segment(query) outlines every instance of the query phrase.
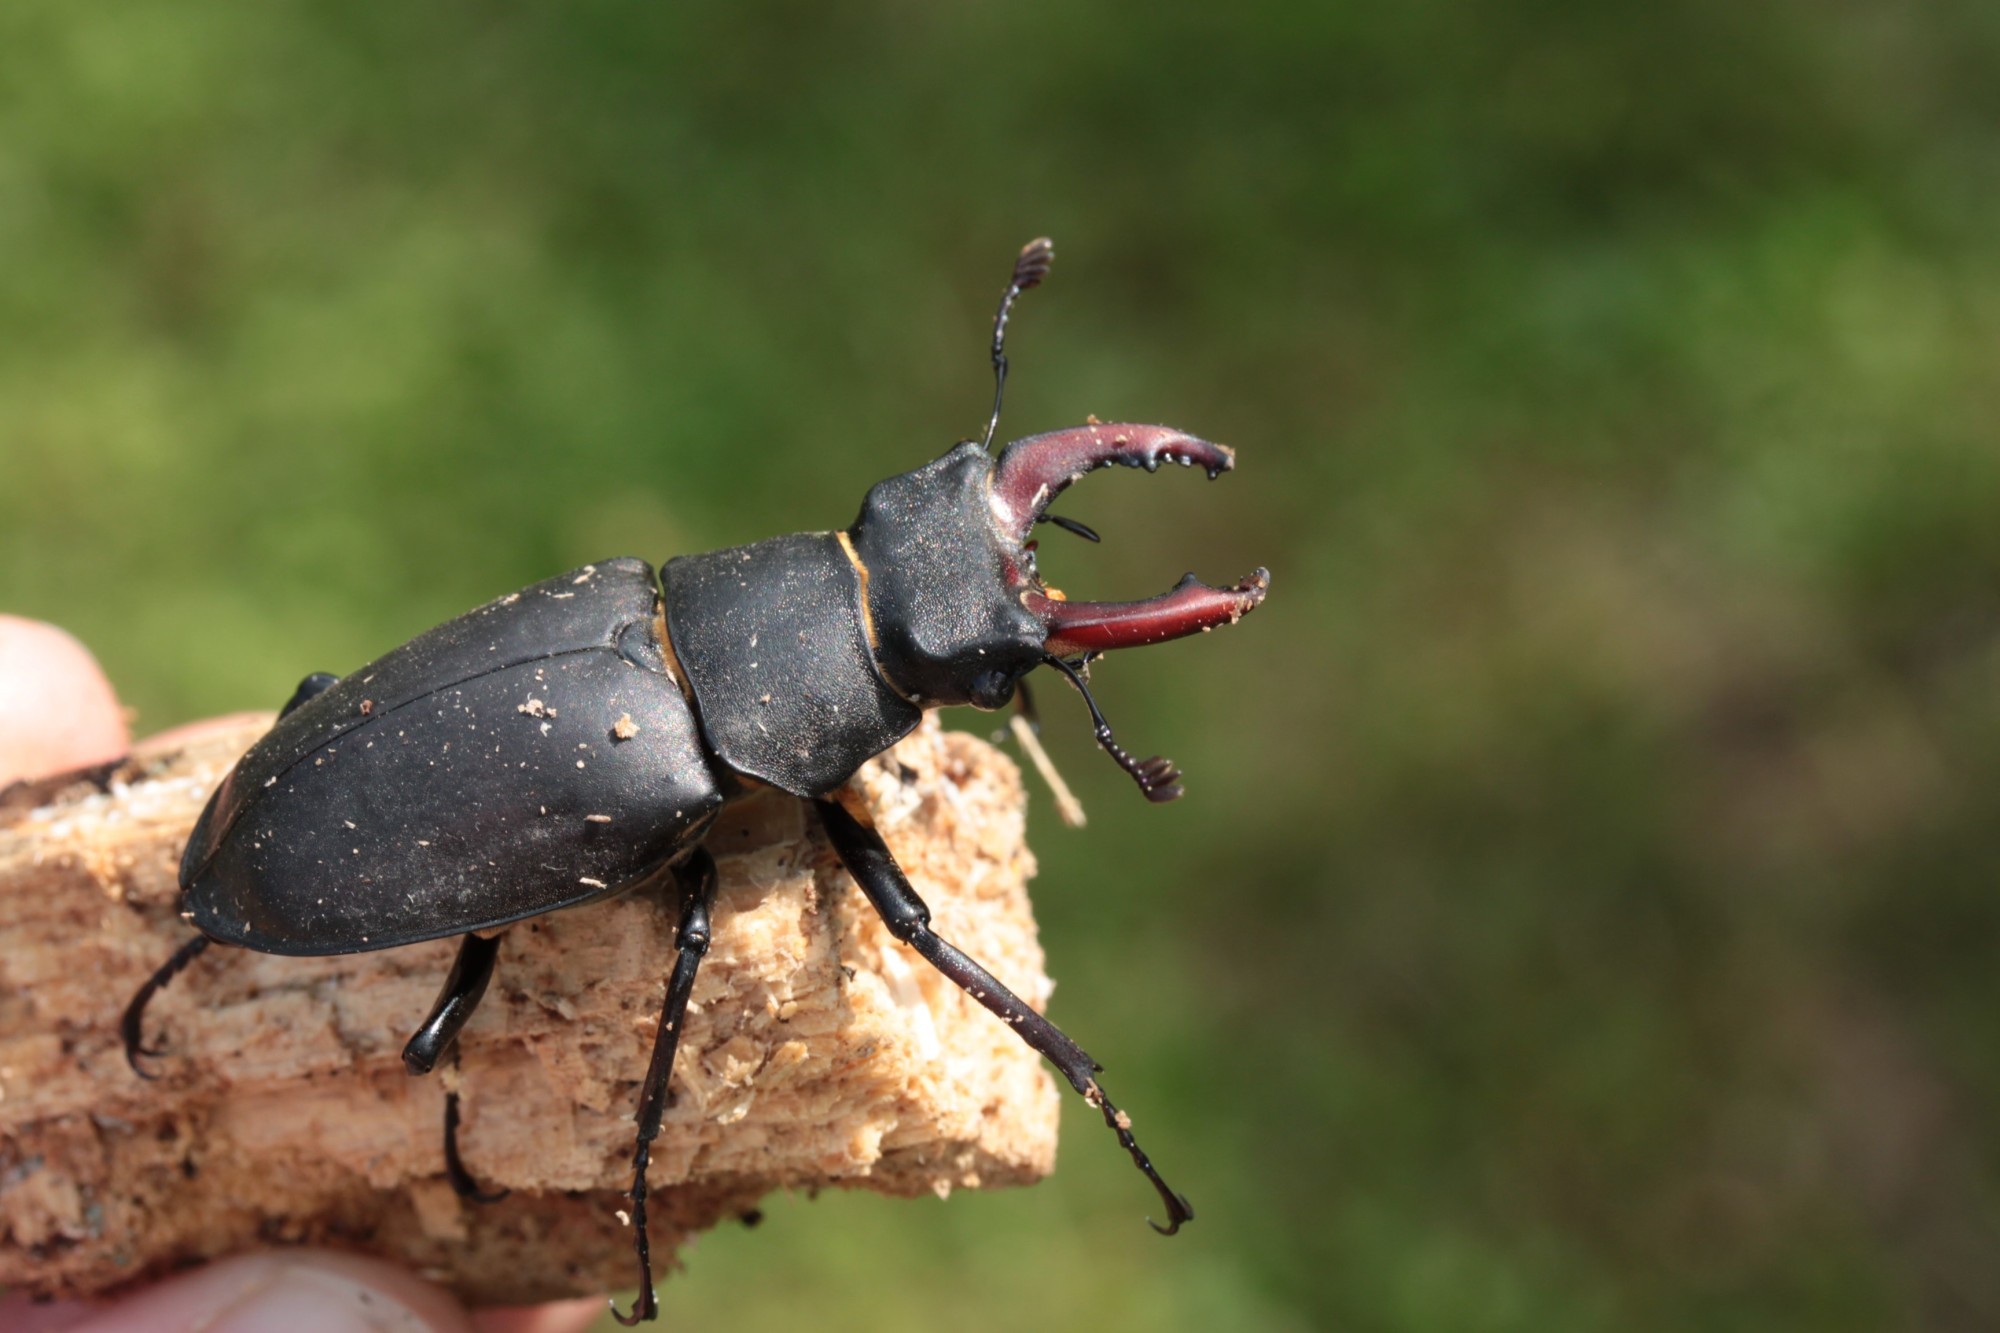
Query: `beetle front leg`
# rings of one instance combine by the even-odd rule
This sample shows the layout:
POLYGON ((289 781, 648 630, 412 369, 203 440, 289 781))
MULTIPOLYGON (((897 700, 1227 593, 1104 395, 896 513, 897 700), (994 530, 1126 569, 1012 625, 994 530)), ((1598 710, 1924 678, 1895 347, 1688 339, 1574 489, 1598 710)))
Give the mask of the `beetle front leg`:
POLYGON ((717 891, 717 868, 707 849, 699 847, 673 871, 680 891, 680 921, 676 936, 677 954, 638 1107, 633 1183, 630 1194, 640 1290, 630 1316, 611 1311, 619 1323, 628 1327, 657 1317, 658 1307, 653 1288, 646 1209, 650 1145, 660 1131, 668 1100, 669 1078, 694 981, 710 939, 710 914, 717 891))
POLYGON ((1150 1223, 1160 1234, 1171 1235, 1195 1215, 1190 1203, 1163 1180, 1131 1133, 1130 1120, 1105 1095, 1095 1076, 1103 1068, 1069 1036, 1007 989, 982 966, 929 929, 930 912, 899 867, 881 836, 832 799, 813 802, 837 854, 895 937, 914 949, 951 981, 1011 1027, 1030 1047, 1050 1061, 1104 1118, 1134 1162, 1159 1193, 1167 1211, 1167 1224, 1150 1223))

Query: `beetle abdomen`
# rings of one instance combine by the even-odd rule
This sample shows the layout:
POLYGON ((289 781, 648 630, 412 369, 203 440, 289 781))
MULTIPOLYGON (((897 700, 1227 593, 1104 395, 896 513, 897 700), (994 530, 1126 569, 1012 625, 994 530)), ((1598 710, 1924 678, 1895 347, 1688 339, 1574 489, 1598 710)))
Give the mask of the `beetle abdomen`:
POLYGON ((642 561, 622 560, 585 568, 510 595, 425 634, 350 676, 280 721, 239 763, 196 828, 183 869, 184 907, 199 930, 222 942, 278 954, 326 954, 376 949, 493 926, 599 897, 653 872, 693 841, 724 799, 684 697, 660 666, 652 572, 642 561))

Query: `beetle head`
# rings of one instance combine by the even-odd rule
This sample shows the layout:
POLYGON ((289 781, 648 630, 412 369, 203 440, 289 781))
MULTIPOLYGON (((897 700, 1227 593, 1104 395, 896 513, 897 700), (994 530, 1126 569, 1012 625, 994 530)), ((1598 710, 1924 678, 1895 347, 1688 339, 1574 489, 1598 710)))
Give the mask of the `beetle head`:
POLYGON ((1047 660, 1091 656, 1112 649, 1162 642, 1232 623, 1261 602, 1270 581, 1262 568, 1229 589, 1209 587, 1188 575, 1173 591, 1129 604, 1072 602, 1041 581, 1030 534, 1056 496, 1084 473, 1115 464, 1155 471, 1165 462, 1204 469, 1211 478, 1233 468, 1234 452, 1167 427, 1095 423, 1015 441, 994 460, 979 443, 967 442, 922 468, 885 480, 872 488, 848 536, 865 577, 870 640, 886 678, 897 690, 921 705, 968 704, 992 710, 1011 701, 1020 678, 1047 660))
POLYGON ((1045 662, 1061 671, 1082 694, 1091 711, 1098 741, 1154 801, 1172 801, 1181 791, 1176 770, 1163 758, 1136 760, 1117 745, 1082 676, 1088 661, 1106 650, 1167 641, 1236 621, 1262 601, 1270 583, 1262 567, 1230 589, 1209 587, 1190 574, 1166 595, 1130 603, 1078 603, 1044 584, 1036 568, 1032 528, 1052 521, 1095 540, 1088 528, 1048 515, 1050 502, 1073 482, 1094 469, 1119 464, 1155 472, 1164 462, 1204 469, 1211 480, 1234 466, 1233 451, 1164 426, 1097 423, 1014 441, 995 460, 986 453, 998 424, 1008 367, 1003 341, 1013 303, 1049 275, 1054 244, 1041 237, 1021 249, 994 318, 991 350, 996 394, 983 442, 964 442, 931 464, 880 483, 869 492, 858 520, 842 538, 862 580, 869 642, 884 678, 902 695, 923 707, 965 703, 991 710, 1009 703, 1026 673, 1045 662))
POLYGON ((898 692, 925 707, 963 703, 994 710, 1011 700, 1017 681, 1044 658, 1045 626, 1012 589, 1006 576, 1008 551, 990 515, 988 496, 995 463, 978 442, 966 442, 924 467, 880 481, 868 493, 859 516, 847 534, 863 574, 869 638, 884 676, 898 692))

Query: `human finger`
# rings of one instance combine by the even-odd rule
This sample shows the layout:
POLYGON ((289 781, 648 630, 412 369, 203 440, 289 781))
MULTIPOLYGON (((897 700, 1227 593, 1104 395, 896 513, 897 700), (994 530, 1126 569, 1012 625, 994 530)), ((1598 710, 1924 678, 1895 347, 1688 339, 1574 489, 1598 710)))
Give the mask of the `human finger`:
POLYGON ((0 785, 116 759, 127 751, 128 737, 124 716, 108 681, 89 651, 72 636, 51 624, 0 614, 0 785))

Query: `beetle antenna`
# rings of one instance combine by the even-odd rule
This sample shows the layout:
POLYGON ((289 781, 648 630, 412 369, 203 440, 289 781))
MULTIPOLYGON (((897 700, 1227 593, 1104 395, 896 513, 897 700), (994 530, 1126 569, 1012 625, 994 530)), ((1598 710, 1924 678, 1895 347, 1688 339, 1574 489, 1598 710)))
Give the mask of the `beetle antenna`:
POLYGON ((1095 737, 1099 744, 1137 783, 1148 800, 1155 803, 1168 803, 1184 795, 1180 774, 1171 761, 1160 755, 1138 760, 1116 743, 1110 727, 1096 703, 1079 671, 1060 657, 1048 654, 1042 661, 1059 670, 1083 697, 1093 720, 1095 737))
POLYGON ((1053 241, 1045 236, 1034 240, 1023 247, 1016 259, 1011 280, 1002 297, 995 316, 991 352, 996 384, 993 407, 982 446, 990 449, 1000 416, 1008 363, 1003 349, 1006 327, 1013 304, 1021 293, 1040 284, 1050 271, 1054 256, 1053 241))

